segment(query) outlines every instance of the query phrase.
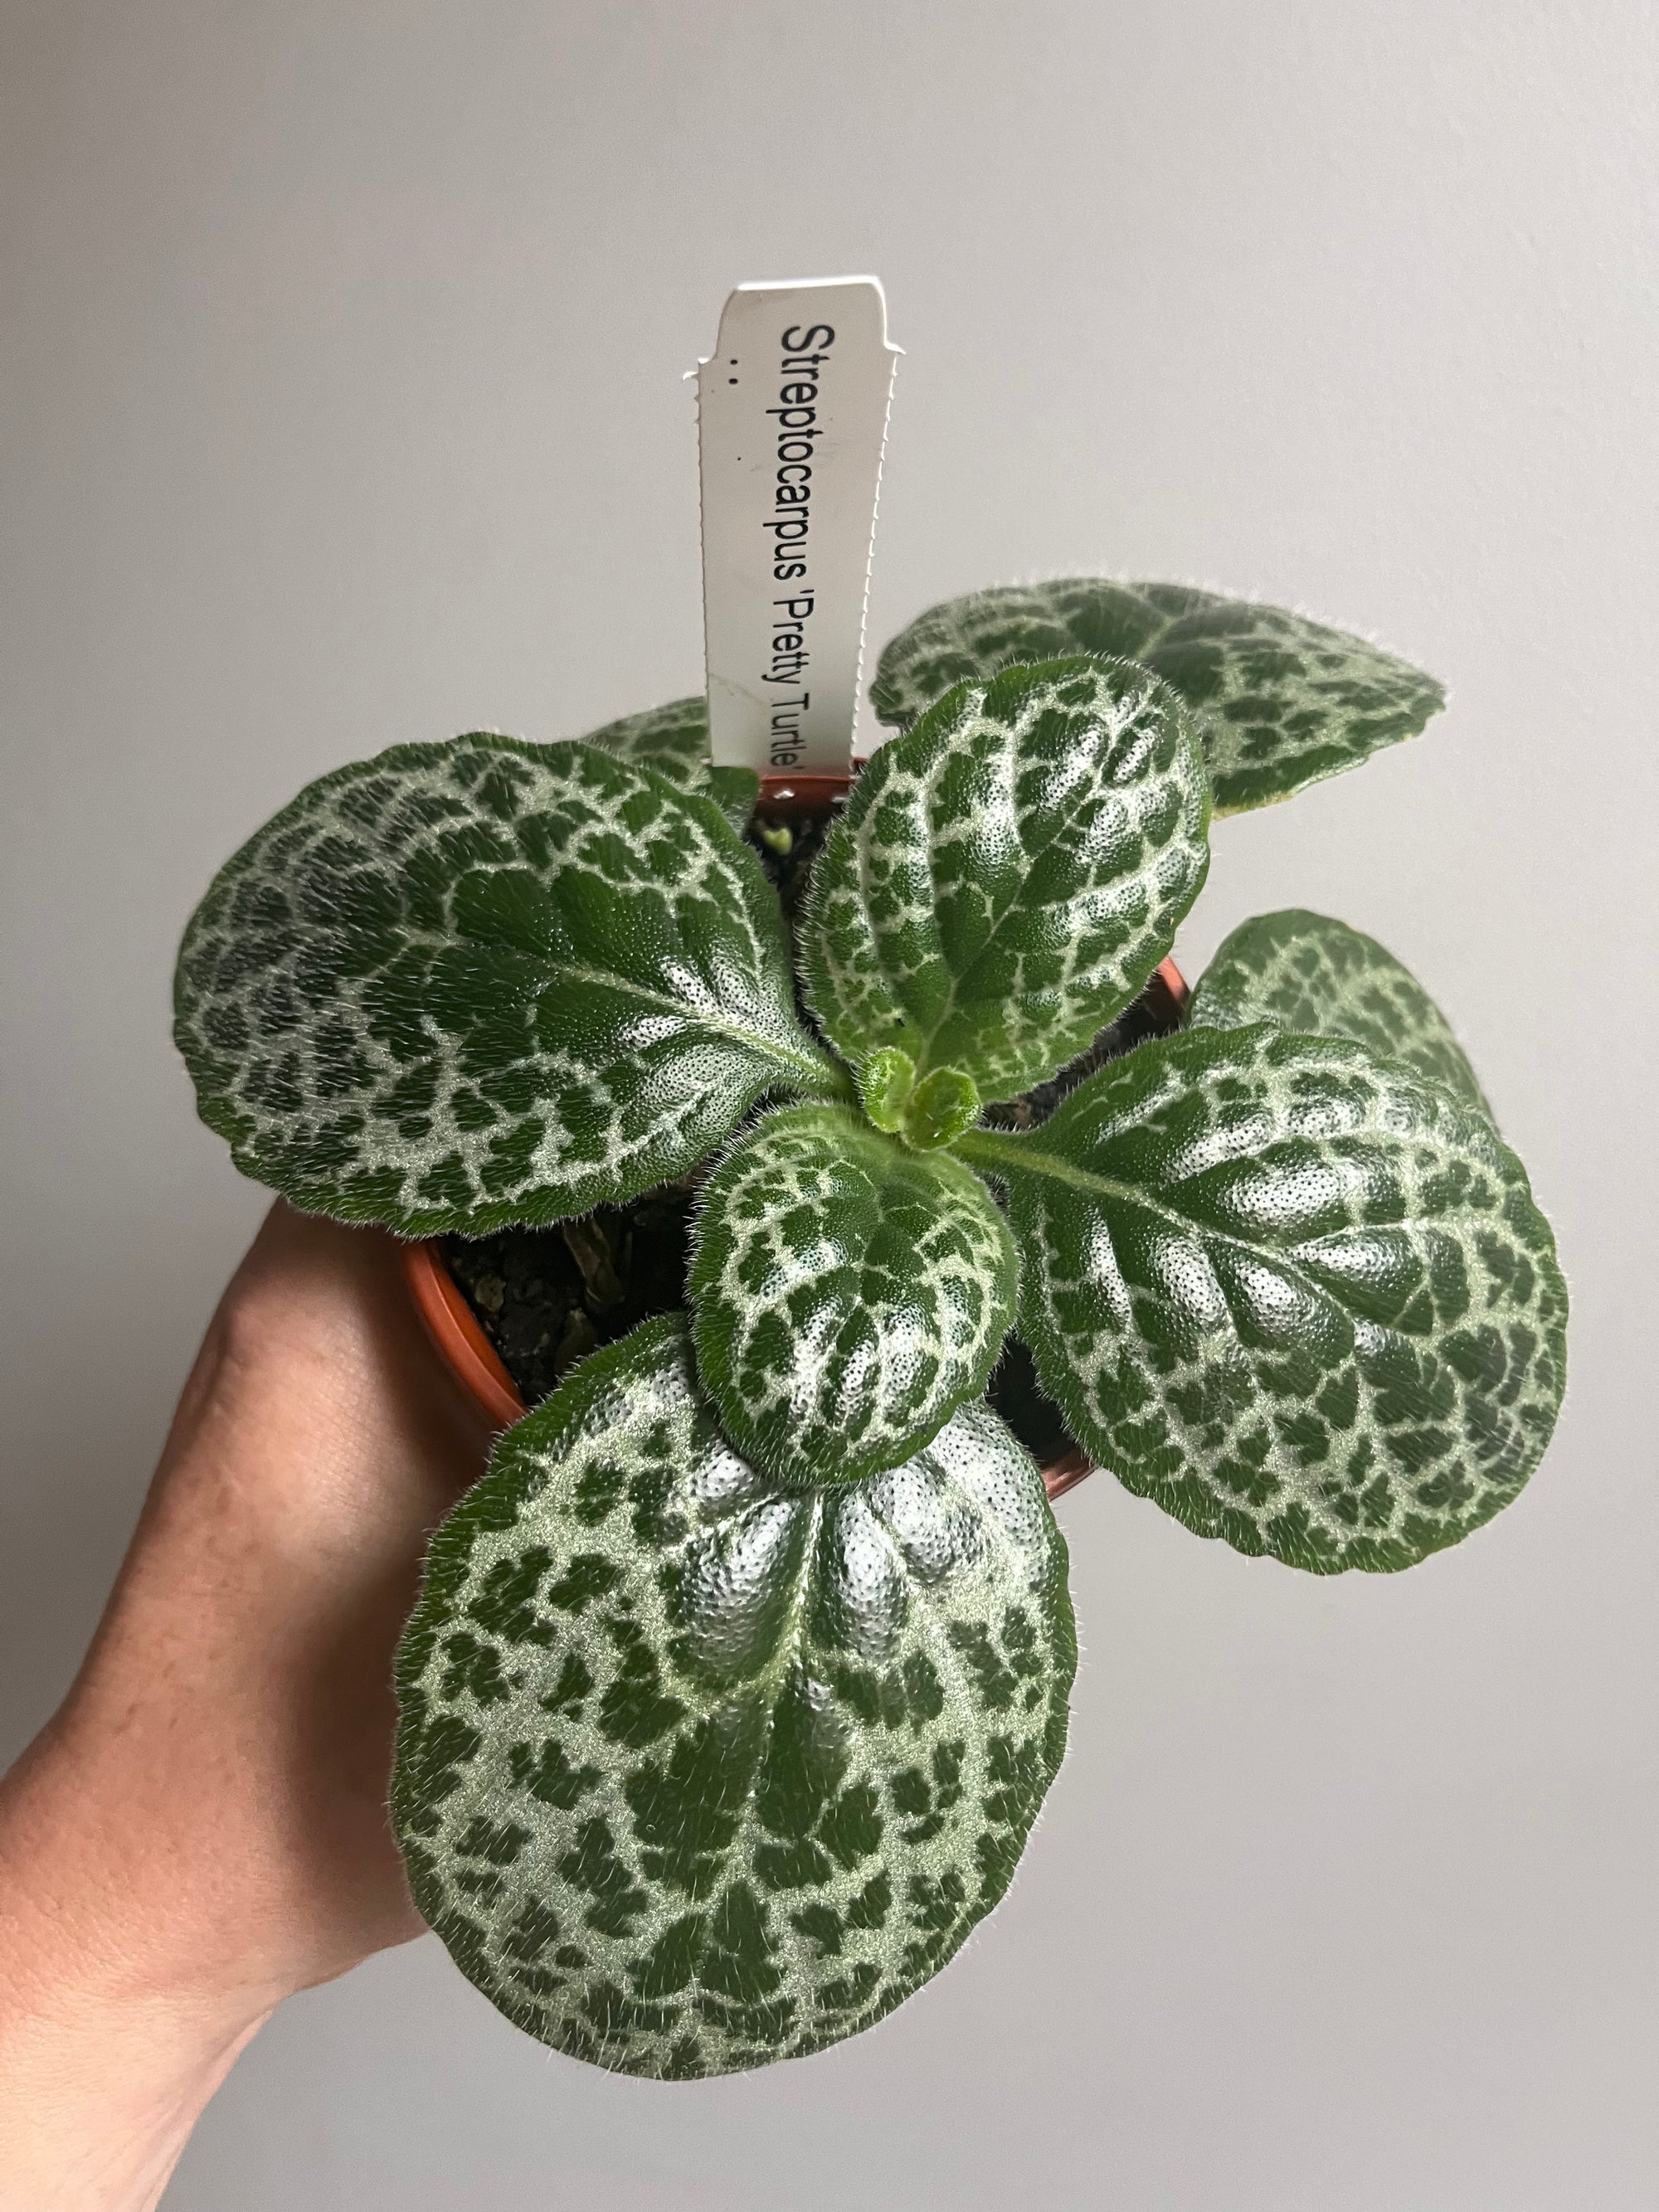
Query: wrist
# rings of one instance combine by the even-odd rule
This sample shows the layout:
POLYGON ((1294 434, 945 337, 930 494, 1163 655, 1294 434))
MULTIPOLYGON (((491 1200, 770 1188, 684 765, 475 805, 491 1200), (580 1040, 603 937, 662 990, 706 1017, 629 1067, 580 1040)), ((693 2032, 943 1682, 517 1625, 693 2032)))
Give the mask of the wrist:
POLYGON ((386 1819, 393 1646, 413 1601, 428 1533, 481 1463, 483 1431, 429 1356, 389 1241, 295 1216, 275 1208, 221 1306, 185 1392, 155 1483, 97 1637, 63 1710, 0 1788, 0 2212, 141 2212, 154 2202, 195 2118, 262 2019, 289 1993, 340 1974, 372 1952, 421 1933, 386 1819))
POLYGON ((279 1994, 232 1971, 192 1918, 187 1902, 159 1894, 161 1869, 126 1847, 95 1773, 77 1755, 72 1717, 56 1721, 0 1788, 0 1895, 4 1895, 4 1966, 0 1996, 0 2212, 141 2212, 155 2203, 196 2118, 279 1994))

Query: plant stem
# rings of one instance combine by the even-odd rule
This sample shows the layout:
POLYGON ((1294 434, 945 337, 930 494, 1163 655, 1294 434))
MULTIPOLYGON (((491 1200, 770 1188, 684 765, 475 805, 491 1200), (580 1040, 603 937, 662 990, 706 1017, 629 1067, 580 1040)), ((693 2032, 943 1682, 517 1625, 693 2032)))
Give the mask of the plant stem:
POLYGON ((991 1174, 1000 1174, 1003 1164, 1017 1157, 1024 1139, 1014 1133, 975 1127, 962 1132, 951 1143, 950 1149, 971 1164, 991 1174))
POLYGON ((791 1073, 791 1087, 805 1097, 860 1107, 860 1103, 855 1080, 848 1068, 821 1048, 814 1048, 815 1075, 791 1073))

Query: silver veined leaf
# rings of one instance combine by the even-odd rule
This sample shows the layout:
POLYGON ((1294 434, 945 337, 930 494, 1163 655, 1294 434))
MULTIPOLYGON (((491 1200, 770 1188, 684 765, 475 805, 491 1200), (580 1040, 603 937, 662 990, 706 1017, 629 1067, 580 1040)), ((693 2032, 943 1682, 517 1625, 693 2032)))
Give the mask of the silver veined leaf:
POLYGON ((1207 868, 1208 792, 1190 719, 1170 687, 1129 663, 1077 658, 1024 668, 951 692, 911 729, 880 749, 863 772, 815 867, 800 946, 810 1000, 834 1043, 856 1066, 894 1048, 909 1057, 920 1082, 935 1069, 954 1067, 990 1100, 1012 1097, 1071 1060, 1138 993, 1166 952, 1207 868))
POLYGON ((1006 1224, 982 1182, 944 1152, 913 1152, 844 1108, 810 1105, 769 1114, 722 1162, 702 1193, 689 1279, 699 1373, 733 1443, 757 1466, 790 1487, 854 1480, 908 1459, 935 1434, 958 1403, 981 1395, 1012 1317, 1018 1268, 1006 1224))
POLYGON ((714 798, 738 836, 746 829, 759 791, 759 775, 747 768, 711 765, 706 697, 701 693, 612 721, 589 734, 583 742, 648 768, 682 790, 714 798))
POLYGON ((695 1380, 683 1321, 668 1316, 593 1356, 497 1445, 489 1471, 440 1528, 398 1664, 401 1712, 392 1810, 418 1905, 469 1978, 516 2024, 563 2052, 627 2074, 676 2078, 724 2073, 811 2051, 869 2027, 941 1967, 1004 1893, 1063 1751, 1076 1649, 1062 1545, 1036 1467, 985 1407, 964 1407, 915 1460, 858 1486, 790 1494, 765 1481, 724 1443, 695 1380))
POLYGON ((688 1170, 729 1133, 755 1099, 780 1087, 835 1096, 849 1086, 797 1024, 784 924, 756 856, 733 836, 711 800, 676 792, 651 772, 578 744, 542 746, 485 733, 392 750, 319 780, 255 835, 220 874, 187 927, 175 979, 176 1036, 196 1084, 202 1118, 231 1142, 238 1167, 305 1209, 422 1234, 555 1219, 628 1197, 688 1170))
POLYGON ((1336 920, 1297 908, 1253 917, 1226 937, 1194 988, 1187 1021, 1189 1027, 1237 1028, 1266 1022, 1285 1033, 1350 1036, 1379 1057, 1396 1059, 1490 1115, 1490 1109, 1474 1073, 1443 1014, 1409 971, 1375 939, 1336 920))
POLYGON ((1103 1465, 1199 1533, 1316 1571, 1398 1570, 1462 1539, 1516 1498, 1549 1443, 1565 1385, 1566 1293, 1549 1227, 1532 1200, 1524 1170, 1481 1112, 1348 1040, 1285 1036, 1259 1028, 1195 1030, 1146 1043, 1087 1080, 1032 1134, 969 1133, 958 1149, 1005 1185, 1022 1265, 1018 1329, 1073 1434, 1103 1465))
POLYGON ((1285 610, 1177 585, 1077 578, 988 590, 941 604, 924 612, 884 649, 871 695, 880 720, 905 728, 958 682, 986 680, 1001 668, 1084 651, 1127 658, 1155 670, 1178 691, 1198 720, 1218 817, 1282 800, 1310 784, 1358 764, 1379 749, 1419 733, 1444 703, 1444 690, 1434 678, 1361 637, 1285 610))

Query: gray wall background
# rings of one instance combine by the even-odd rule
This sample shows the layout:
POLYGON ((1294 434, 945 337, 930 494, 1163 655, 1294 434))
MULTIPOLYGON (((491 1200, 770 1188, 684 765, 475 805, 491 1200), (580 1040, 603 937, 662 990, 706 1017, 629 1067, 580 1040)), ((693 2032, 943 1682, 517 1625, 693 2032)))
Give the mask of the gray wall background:
POLYGON ((169 2212, 578 2204, 594 2212, 879 2212, 1031 2203, 1127 2212, 1621 2212, 1659 2199, 1655 1886, 1654 1027, 1656 174, 1659 16, 1640 0, 960 0, 960 4, 380 0, 9 0, 0 15, 5 199, 4 1416, 0 1501, 0 1757, 16 1750, 59 1696, 98 1611, 198 1331, 263 1203, 199 1127, 166 1031, 172 948, 214 866, 307 777, 391 742, 485 725, 551 737, 695 687, 701 663, 691 366, 732 281, 871 268, 885 279, 901 364, 871 612, 876 641, 937 597, 996 579, 1095 568, 1219 584, 1364 627, 1451 681, 1453 708, 1426 738, 1275 811, 1219 825, 1210 890, 1176 950, 1191 973, 1247 912, 1307 902, 1380 934, 1451 1009, 1560 1237, 1576 1298, 1571 1392, 1555 1447, 1523 1501, 1469 1546, 1401 1579, 1320 1583, 1200 1542, 1102 1478, 1064 1502, 1085 1647, 1071 1755, 1012 1897, 957 1965, 875 2033, 815 2060, 719 2085, 655 2088, 554 2059, 495 2017, 428 1941, 289 2006, 242 2062, 183 2161, 169 2212))

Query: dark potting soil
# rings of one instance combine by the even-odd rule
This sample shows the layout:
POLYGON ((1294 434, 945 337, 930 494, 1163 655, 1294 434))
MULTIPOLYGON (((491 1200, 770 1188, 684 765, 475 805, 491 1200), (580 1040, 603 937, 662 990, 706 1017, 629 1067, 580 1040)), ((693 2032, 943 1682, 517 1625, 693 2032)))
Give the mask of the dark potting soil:
MULTIPOLYGON (((642 1320, 684 1306, 690 1224, 700 1171, 621 1206, 604 1206, 581 1218, 546 1228, 514 1227, 481 1239, 446 1237, 441 1247, 453 1277, 526 1404, 534 1407, 588 1352, 625 1334, 642 1320)), ((1009 1130, 1035 1127, 1048 1118, 1062 1098, 1095 1069, 1174 1024, 1174 1008, 1156 978, 1141 998, 1099 1035, 1084 1054, 1019 1099, 988 1109, 987 1121, 1009 1130)), ((1060 1409, 1040 1387, 1028 1347, 1011 1334, 988 1388, 988 1401, 1042 1466, 1073 1448, 1060 1409)), ((783 823, 757 819, 750 835, 793 926, 832 817, 783 823)))
POLYGON ((645 1318, 683 1307, 694 1183, 663 1186, 623 1206, 599 1206, 590 1215, 546 1229, 514 1227, 482 1239, 446 1237, 441 1246, 449 1268, 527 1406, 548 1395, 568 1370, 595 1347, 625 1334, 645 1318))

